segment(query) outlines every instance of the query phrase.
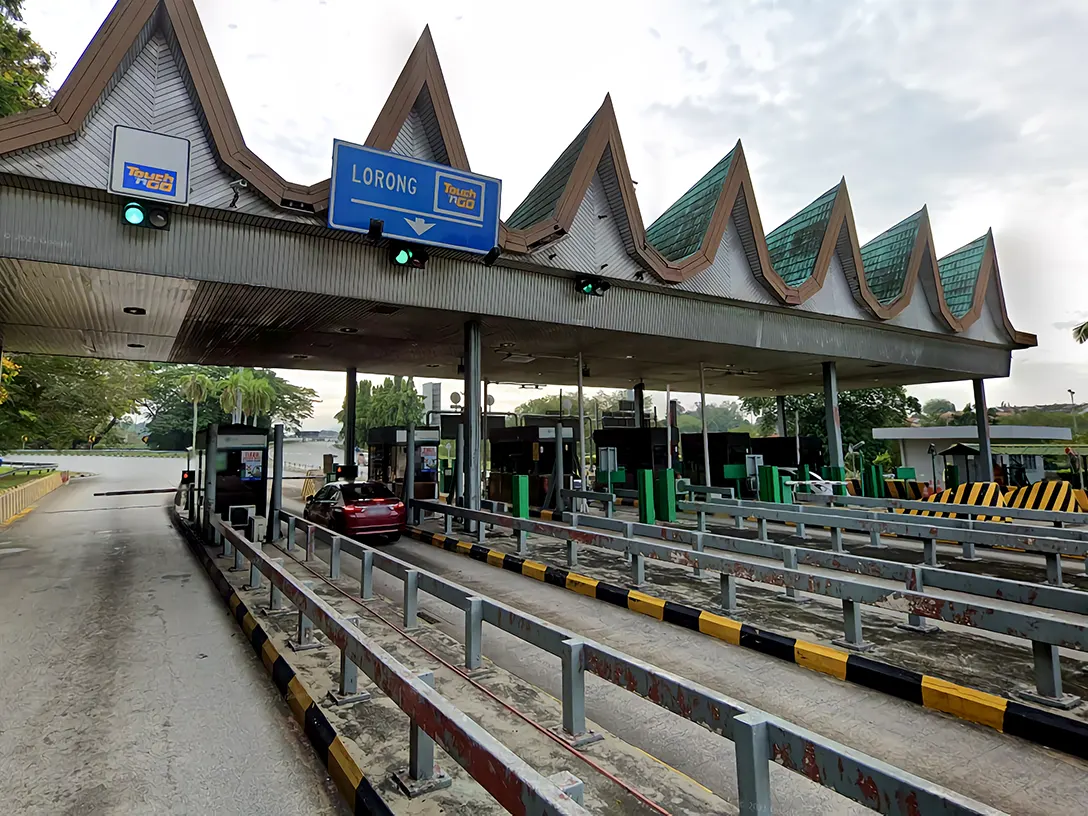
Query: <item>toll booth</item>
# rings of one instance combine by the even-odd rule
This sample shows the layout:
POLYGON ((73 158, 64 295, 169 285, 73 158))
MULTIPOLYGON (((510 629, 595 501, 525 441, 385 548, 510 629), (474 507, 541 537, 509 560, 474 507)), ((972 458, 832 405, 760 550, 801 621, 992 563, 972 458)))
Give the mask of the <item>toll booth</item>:
MULTIPOLYGON (((493 428, 490 433, 491 468, 488 479, 488 499, 512 503, 512 474, 520 474, 529 476, 529 504, 538 507, 542 506, 552 482, 556 458, 556 416, 551 425, 526 425, 517 427, 493 428)), ((566 422, 562 428, 562 459, 565 487, 569 487, 571 474, 574 468, 576 456, 576 443, 574 429, 566 422)))
MULTIPOLYGON (((661 471, 669 466, 667 446, 668 429, 661 427, 606 427, 594 431, 593 440, 598 451, 604 448, 615 448, 615 462, 610 464, 616 470, 622 469, 624 475, 621 481, 611 481, 611 487, 637 489, 637 471, 642 470, 661 471)), ((679 434, 674 427, 672 435, 672 460, 674 469, 678 466, 679 434)), ((596 490, 607 490, 611 488, 605 483, 603 462, 598 466, 596 490)))
POLYGON ((756 437, 750 439, 751 454, 762 455, 764 466, 787 467, 795 468, 800 464, 808 464, 813 473, 819 473, 825 462, 823 442, 819 437, 801 436, 799 447, 797 437, 756 437), (798 462, 798 450, 801 455, 798 462))
POLYGON ((711 473, 711 481, 708 481, 704 470, 703 438, 701 433, 684 433, 680 439, 683 475, 694 484, 735 487, 736 475, 731 473, 730 478, 726 478, 725 466, 746 466, 746 456, 751 453, 751 439, 748 433, 715 432, 707 434, 711 473))
POLYGON ((229 424, 219 424, 217 430, 215 462, 210 462, 207 457, 208 429, 197 431, 197 449, 203 456, 205 468, 215 467, 215 500, 213 512, 225 520, 230 506, 254 506, 257 516, 266 516, 269 431, 252 426, 229 424))
MULTIPOLYGON (((402 426, 385 426, 369 429, 367 439, 369 470, 369 480, 383 483, 398 496, 404 497, 404 485, 407 462, 407 429, 402 426)), ((420 426, 415 428, 414 499, 437 499, 439 495, 439 469, 438 458, 440 439, 440 429, 436 426, 420 426)))

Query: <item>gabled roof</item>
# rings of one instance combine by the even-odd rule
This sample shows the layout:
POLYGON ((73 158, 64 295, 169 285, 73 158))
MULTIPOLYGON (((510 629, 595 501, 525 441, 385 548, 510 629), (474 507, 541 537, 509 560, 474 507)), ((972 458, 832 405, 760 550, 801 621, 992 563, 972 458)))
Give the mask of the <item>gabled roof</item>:
MULTIPOLYGON (((567 233, 596 173, 607 179, 611 206, 631 257, 665 283, 680 283, 710 267, 732 219, 753 273, 775 300, 788 305, 801 304, 821 289, 833 256, 837 255, 857 302, 879 320, 894 318, 910 301, 921 276, 931 310, 954 332, 962 332, 980 317, 990 284, 995 286, 1003 324, 1018 345, 1034 345, 1035 337, 1013 330, 1004 304, 991 233, 937 262, 925 208, 860 248, 845 180, 765 237, 742 145, 738 144, 646 230, 643 223, 611 99, 607 95, 600 108, 500 229, 500 243, 507 253, 526 253, 567 233)), ((75 137, 101 98, 111 90, 142 33, 152 23, 173 34, 220 164, 279 207, 318 214, 327 208, 328 181, 305 187, 285 180, 247 147, 192 0, 119 0, 48 107, 0 119, 0 155, 75 137)), ((429 28, 424 29, 365 142, 368 146, 392 151, 412 116, 421 116, 436 159, 467 171, 470 167, 429 28)))

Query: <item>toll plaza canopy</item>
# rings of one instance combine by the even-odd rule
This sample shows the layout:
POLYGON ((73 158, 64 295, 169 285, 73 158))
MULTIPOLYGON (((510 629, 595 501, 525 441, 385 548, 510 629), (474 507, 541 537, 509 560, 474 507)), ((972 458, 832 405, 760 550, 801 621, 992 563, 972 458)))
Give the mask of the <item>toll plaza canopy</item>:
MULTIPOLYGON (((583 353, 591 387, 628 387, 641 380, 650 388, 697 389, 701 362, 712 394, 777 394, 819 391, 822 362, 836 363, 840 388, 1008 376, 1012 350, 1035 345, 1035 337, 1011 326, 991 232, 939 259, 923 206, 860 246, 845 180, 833 185, 785 223, 765 233, 740 142, 656 220, 644 226, 611 100, 606 99, 497 231, 501 254, 491 267, 474 253, 434 248, 424 270, 391 264, 387 239, 329 228, 330 182, 307 186, 286 181, 246 146, 192 0, 119 0, 48 108, 0 119, 0 331, 7 351, 196 363, 395 372, 456 379, 464 354, 466 320, 480 325, 482 374, 490 381, 571 383, 583 353), (161 174, 150 159, 131 171, 145 190, 164 176, 177 185, 166 229, 143 229, 124 224, 115 152, 143 132, 183 151, 184 167, 161 174), (577 275, 597 275, 612 285, 603 297, 586 296, 574 286, 577 275)), ((429 30, 424 30, 369 134, 341 134, 346 141, 467 171, 471 169, 429 30)), ((548 157, 524 156, 543 170, 548 157)))

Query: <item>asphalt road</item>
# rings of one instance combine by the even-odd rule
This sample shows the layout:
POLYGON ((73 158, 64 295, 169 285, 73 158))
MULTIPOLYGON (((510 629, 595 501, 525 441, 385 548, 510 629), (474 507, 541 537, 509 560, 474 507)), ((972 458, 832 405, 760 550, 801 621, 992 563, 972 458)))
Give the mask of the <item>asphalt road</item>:
POLYGON ((0 801, 19 814, 331 814, 343 812, 317 759, 205 575, 170 524, 165 509, 172 496, 93 497, 95 491, 175 486, 180 461, 142 458, 78 457, 78 469, 100 472, 52 493, 29 515, 0 532, 0 686, 5 690, 0 712, 0 801))

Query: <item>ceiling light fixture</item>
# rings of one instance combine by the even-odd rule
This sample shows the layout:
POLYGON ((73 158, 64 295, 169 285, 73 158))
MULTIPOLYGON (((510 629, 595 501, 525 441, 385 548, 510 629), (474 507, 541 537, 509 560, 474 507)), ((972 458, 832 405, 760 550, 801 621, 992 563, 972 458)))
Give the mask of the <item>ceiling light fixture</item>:
POLYGON ((140 349, 145 348, 145 344, 133 343, 129 343, 126 345, 130 348, 136 349, 140 349))
POLYGON ((358 329, 354 327, 342 327, 337 330, 341 333, 348 334, 354 334, 358 332, 358 329))
POLYGON ((527 364, 536 361, 535 357, 530 355, 524 354, 509 353, 504 356, 504 361, 515 364, 527 364))
POLYGON ((294 354, 291 359, 302 360, 309 359, 309 355, 303 354, 294 354))
POLYGON ((124 307, 123 312, 130 315, 139 316, 146 315, 146 309, 139 307, 135 307, 131 306, 129 307, 124 307))

